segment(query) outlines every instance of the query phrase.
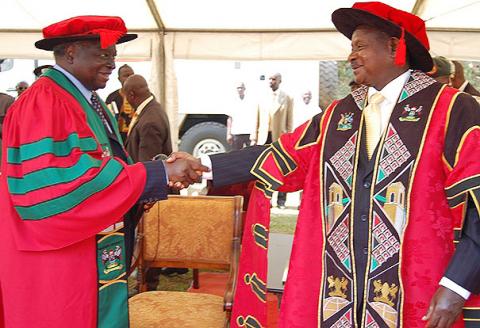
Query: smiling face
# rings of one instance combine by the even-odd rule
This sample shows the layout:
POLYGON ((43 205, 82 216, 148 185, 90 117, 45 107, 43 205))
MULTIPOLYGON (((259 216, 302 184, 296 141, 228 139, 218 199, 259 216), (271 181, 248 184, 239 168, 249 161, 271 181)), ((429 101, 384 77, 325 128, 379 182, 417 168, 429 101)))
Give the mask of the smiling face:
POLYGON ((355 83, 374 87, 379 91, 389 82, 399 75, 402 69, 404 72, 407 68, 401 68, 394 65, 395 51, 398 39, 391 37, 380 31, 367 26, 359 26, 353 33, 351 41, 351 52, 348 59, 353 70, 355 83))
POLYGON ((67 46, 65 50, 65 58, 68 63, 68 69, 88 90, 97 90, 105 87, 110 75, 115 68, 116 47, 114 45, 102 50, 98 41, 83 41, 73 43, 67 46))

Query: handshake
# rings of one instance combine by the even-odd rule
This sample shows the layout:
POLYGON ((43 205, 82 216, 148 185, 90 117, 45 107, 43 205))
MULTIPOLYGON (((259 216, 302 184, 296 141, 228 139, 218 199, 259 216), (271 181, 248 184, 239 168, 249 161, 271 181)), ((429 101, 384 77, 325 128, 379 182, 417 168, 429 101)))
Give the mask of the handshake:
POLYGON ((169 180, 169 186, 178 189, 182 189, 187 187, 191 184, 202 181, 201 180, 203 172, 208 172, 209 168, 201 164, 201 160, 185 152, 174 152, 167 158, 164 161, 165 170, 169 180))

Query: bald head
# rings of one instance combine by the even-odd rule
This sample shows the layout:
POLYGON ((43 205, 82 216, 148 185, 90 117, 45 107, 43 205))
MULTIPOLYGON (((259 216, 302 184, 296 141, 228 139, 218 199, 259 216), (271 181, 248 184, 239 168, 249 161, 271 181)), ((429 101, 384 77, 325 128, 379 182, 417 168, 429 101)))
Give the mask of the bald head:
POLYGON ((454 78, 452 80, 452 85, 453 87, 458 89, 464 84, 465 80, 464 73, 464 69, 461 63, 457 61, 452 61, 453 64, 455 68, 454 78))
POLYGON ((127 98, 127 100, 135 109, 144 101, 151 96, 151 94, 146 81, 141 75, 135 74, 127 78, 123 86, 123 89, 127 98))
POLYGON ((273 91, 276 91, 281 83, 282 82, 282 78, 281 74, 277 72, 277 73, 272 74, 269 78, 270 86, 273 91))

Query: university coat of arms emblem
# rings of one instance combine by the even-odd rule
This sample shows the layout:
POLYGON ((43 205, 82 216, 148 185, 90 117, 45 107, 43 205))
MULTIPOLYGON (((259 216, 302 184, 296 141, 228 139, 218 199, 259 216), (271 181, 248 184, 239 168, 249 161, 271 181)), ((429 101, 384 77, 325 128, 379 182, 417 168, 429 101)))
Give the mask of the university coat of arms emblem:
POLYGON ((416 122, 420 120, 421 113, 423 108, 421 107, 423 106, 415 107, 411 107, 408 103, 404 108, 404 109, 400 118, 399 116, 399 120, 401 121, 416 122))
POLYGON ((353 116, 354 114, 350 112, 349 113, 341 114, 341 117, 338 123, 337 130, 342 131, 344 131, 352 129, 353 116))
POLYGON ((114 249, 109 249, 108 252, 105 248, 102 253, 102 262, 104 266, 104 273, 107 274, 113 271, 118 270, 120 270, 124 267, 121 263, 122 249, 121 247, 117 245, 114 249))

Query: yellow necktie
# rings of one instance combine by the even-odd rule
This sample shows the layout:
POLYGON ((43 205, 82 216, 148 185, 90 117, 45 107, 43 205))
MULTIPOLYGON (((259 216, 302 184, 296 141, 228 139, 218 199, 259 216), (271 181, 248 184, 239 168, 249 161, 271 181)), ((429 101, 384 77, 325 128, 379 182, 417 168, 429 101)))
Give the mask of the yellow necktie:
POLYGON ((134 112, 133 116, 130 122, 127 133, 127 137, 129 135, 133 127, 136 123, 137 119, 138 121, 138 116, 137 112, 134 112))
POLYGON ((382 130, 381 127, 381 117, 380 108, 379 104, 385 99, 381 93, 378 92, 371 96, 369 100, 369 104, 365 107, 364 112, 365 121, 366 125, 366 142, 368 158, 371 159, 377 144, 381 137, 382 130))

